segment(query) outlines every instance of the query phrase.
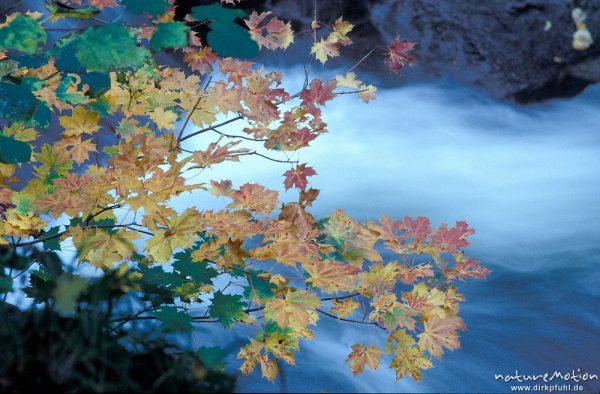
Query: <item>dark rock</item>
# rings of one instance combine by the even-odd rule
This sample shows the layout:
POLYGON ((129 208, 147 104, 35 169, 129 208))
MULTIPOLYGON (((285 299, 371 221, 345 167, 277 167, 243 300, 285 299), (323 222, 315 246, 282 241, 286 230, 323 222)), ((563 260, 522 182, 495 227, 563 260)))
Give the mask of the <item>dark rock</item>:
MULTIPOLYGON (((600 3, 596 1, 534 0, 330 0, 319 4, 318 19, 329 22, 342 15, 358 27, 351 37, 355 40, 354 48, 343 53, 347 61, 356 61, 375 46, 390 42, 396 35, 419 42, 416 51, 418 66, 425 75, 448 76, 456 80, 484 88, 497 97, 509 98, 522 102, 538 101, 554 97, 577 95, 588 85, 600 81, 600 3), (572 38, 576 28, 571 16, 571 10, 580 6, 587 14, 586 24, 596 42, 586 51, 577 51, 572 48, 572 38)), ((314 18, 314 2, 291 0, 261 0, 250 2, 250 6, 262 5, 265 9, 271 9, 280 16, 306 26, 314 18)), ((369 71, 373 71, 380 75, 388 75, 382 64, 381 58, 374 56, 362 65, 369 71)))

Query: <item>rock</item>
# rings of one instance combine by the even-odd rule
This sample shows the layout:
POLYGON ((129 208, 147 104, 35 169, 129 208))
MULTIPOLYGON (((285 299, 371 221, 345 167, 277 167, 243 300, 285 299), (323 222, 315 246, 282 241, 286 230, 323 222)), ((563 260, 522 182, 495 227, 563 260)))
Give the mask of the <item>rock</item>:
MULTIPOLYGON (((330 0, 320 2, 319 20, 330 21, 341 15, 358 26, 352 37, 356 43, 352 51, 344 51, 345 61, 356 61, 375 46, 390 42, 396 35, 419 42, 416 51, 418 68, 427 76, 448 76, 458 81, 483 88, 498 97, 513 99, 520 102, 540 101, 548 98, 576 95, 589 85, 600 81, 600 3, 593 0, 579 0, 576 5, 588 14, 585 23, 595 42, 586 51, 573 49, 576 26, 571 14, 576 7, 572 1, 557 0, 330 0)), ((308 25, 314 16, 314 1, 280 0, 260 0, 249 4, 262 3, 263 8, 272 10, 281 17, 294 20, 297 24, 308 25)), ((381 76, 386 76, 390 73, 384 69, 381 59, 374 56, 362 65, 381 76)))

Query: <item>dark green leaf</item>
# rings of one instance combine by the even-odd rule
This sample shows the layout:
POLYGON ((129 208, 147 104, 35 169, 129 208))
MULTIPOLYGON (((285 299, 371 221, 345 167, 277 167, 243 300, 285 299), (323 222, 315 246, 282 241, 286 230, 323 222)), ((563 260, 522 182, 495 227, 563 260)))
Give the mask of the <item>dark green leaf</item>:
POLYGON ((167 23, 159 23, 157 29, 154 33, 150 42, 150 47, 155 51, 165 48, 185 48, 187 45, 187 26, 181 22, 171 22, 167 23))
POLYGON ((207 36, 208 43, 215 52, 222 56, 227 57, 251 58, 257 56, 260 51, 257 43, 251 39, 249 32, 241 27, 233 23, 217 22, 211 24, 211 30, 207 36))
POLYGON ((222 7, 217 3, 212 4, 204 6, 197 6, 192 8, 190 15, 193 19, 200 21, 207 20, 211 20, 217 22, 233 22, 237 18, 242 18, 246 16, 246 13, 242 10, 222 7))
POLYGON ((10 164, 26 162, 29 161, 31 154, 31 148, 29 144, 10 138, 0 135, 0 163, 10 164))
POLYGON ((6 293, 11 291, 12 289, 12 280, 9 276, 5 275, 1 272, 0 273, 0 293, 6 293))
POLYGON ((48 63, 48 57, 44 55, 33 56, 33 55, 24 54, 22 55, 13 57, 11 60, 18 62, 20 67, 37 68, 42 66, 48 63))
POLYGON ((215 370, 223 370, 225 365, 224 358, 227 355, 223 348, 217 347, 205 347, 203 346, 198 349, 197 354, 200 359, 205 366, 215 370))
POLYGON ((60 226, 55 226, 44 232, 40 236, 44 238, 48 237, 55 236, 54 238, 43 241, 43 245, 46 250, 54 250, 59 251, 61 250, 60 241, 60 237, 57 236, 60 231, 60 226))
POLYGON ((156 17, 164 13, 168 10, 169 6, 168 2, 164 0, 125 0, 124 4, 128 11, 135 14, 149 13, 152 17, 156 17))
POLYGON ((193 318, 186 313, 182 311, 177 311, 177 307, 167 306, 162 306, 161 310, 153 313, 156 318, 161 321, 162 324, 161 327, 164 332, 177 332, 175 331, 192 332, 192 324, 193 318))
POLYGON ((7 25, 0 29, 0 50, 15 49, 27 53, 31 55, 38 51, 40 45, 45 45, 47 38, 47 34, 38 22, 29 16, 23 15, 19 15, 7 25))
POLYGON ((117 69, 128 68, 136 69, 142 66, 146 60, 148 53, 144 48, 137 46, 133 38, 123 25, 111 24, 107 24, 100 27, 89 28, 82 34, 77 46, 77 51, 75 55, 78 60, 85 68, 88 72, 92 71, 107 72, 117 69))
POLYGON ((252 297, 256 297, 260 300, 267 300, 275 296, 274 291, 278 288, 268 280, 257 277, 261 272, 259 271, 251 271, 252 275, 248 275, 246 279, 250 282, 248 285, 244 287, 244 296, 249 299, 252 297))
POLYGON ((76 81, 76 77, 69 75, 65 75, 61 80, 56 90, 56 96, 60 101, 68 103, 75 105, 80 104, 88 100, 83 94, 79 92, 73 93, 69 93, 68 90, 71 86, 72 82, 76 81))
POLYGON ((209 266, 207 262, 196 262, 192 261, 190 250, 185 252, 180 252, 174 255, 175 261, 173 264, 173 268, 185 277, 189 277, 199 284, 210 284, 212 279, 218 276, 218 272, 213 268, 209 266))
POLYGON ((245 314, 243 310, 244 305, 242 302, 242 297, 238 295, 226 295, 219 290, 214 293, 211 306, 209 308, 209 312, 210 316, 218 320, 226 327, 230 327, 234 321, 243 318, 245 314))
POLYGON ((165 272, 162 266, 148 267, 144 265, 139 265, 138 270, 142 273, 143 277, 142 276, 143 281, 151 285, 171 288, 180 287, 183 283, 183 279, 178 275, 172 272, 165 272))
POLYGON ((0 118, 6 119, 12 121, 21 121, 33 126, 43 128, 47 127, 50 121, 50 111, 47 105, 36 98, 31 91, 31 87, 24 83, 19 85, 7 82, 0 82, 0 118))

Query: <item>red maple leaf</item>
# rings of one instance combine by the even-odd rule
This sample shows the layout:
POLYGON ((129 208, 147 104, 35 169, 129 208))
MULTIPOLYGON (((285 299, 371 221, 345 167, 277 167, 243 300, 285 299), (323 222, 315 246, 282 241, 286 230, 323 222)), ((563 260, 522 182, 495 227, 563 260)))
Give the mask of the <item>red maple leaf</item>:
POLYGON ((397 36, 389 46, 388 50, 387 57, 384 61, 385 66, 395 73, 399 73, 405 65, 414 66, 414 55, 409 53, 415 46, 417 43, 405 40, 401 40, 397 36))
POLYGON ((287 190, 295 186, 297 188, 301 190, 305 190, 307 183, 307 177, 317 175, 316 171, 311 167, 309 167, 305 164, 300 164, 294 168, 287 171, 282 175, 285 176, 284 185, 286 190, 287 190))
POLYGON ((400 228, 406 232, 402 235, 404 239, 411 237, 416 244, 423 242, 431 233, 430 221, 427 218, 420 216, 413 220, 410 216, 406 216, 403 221, 399 222, 398 224, 400 228))
POLYGON ((432 243, 442 247, 442 250, 448 252, 452 252, 462 247, 466 247, 470 244, 465 238, 470 235, 474 234, 475 230, 469 228, 467 223, 463 221, 457 221, 455 227, 448 229, 448 225, 444 224, 438 229, 432 237, 432 243))
POLYGON ((311 83, 309 88, 304 90, 300 95, 301 99, 302 99, 304 104, 310 107, 314 107, 316 104, 320 105, 324 105, 326 101, 333 99, 334 97, 333 91, 336 87, 336 81, 332 80, 323 84, 321 80, 315 78, 311 83))

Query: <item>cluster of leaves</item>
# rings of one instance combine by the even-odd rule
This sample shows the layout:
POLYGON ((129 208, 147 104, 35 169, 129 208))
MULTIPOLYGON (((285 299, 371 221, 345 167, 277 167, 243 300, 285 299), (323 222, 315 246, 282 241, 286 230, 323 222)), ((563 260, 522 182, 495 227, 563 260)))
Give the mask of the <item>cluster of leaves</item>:
MULTIPOLYGON (((387 354, 398 379, 407 375, 419 381, 422 370, 431 367, 430 359, 459 346, 457 331, 466 328, 457 314, 462 299, 453 283, 468 278, 484 278, 488 271, 462 253, 473 230, 464 222, 433 228, 426 218, 395 220, 384 216, 377 222, 359 223, 339 210, 318 221, 309 211, 320 191, 308 186, 308 178, 317 174, 312 167, 289 158, 327 131, 321 109, 338 95, 356 93, 365 103, 375 98, 375 88, 358 80, 353 71, 329 81, 307 78, 301 92, 286 92, 280 72, 268 71, 243 58, 253 57, 260 48, 284 49, 295 39, 290 25, 266 13, 251 13, 242 25, 246 13, 225 3, 194 7, 184 21, 175 21, 175 5, 165 0, 123 0, 124 13, 140 14, 144 22, 136 25, 100 20, 101 8, 117 7, 116 0, 90 0, 86 6, 50 2, 47 13, 10 14, 0 26, 0 107, 1 111, 0 186, 0 243, 26 257, 37 251, 75 247, 79 267, 94 267, 126 296, 136 297, 138 309, 110 323, 114 332, 135 328, 139 320, 159 320, 163 331, 191 333, 194 324, 212 322, 229 327, 240 324, 256 327, 257 335, 238 351, 244 375, 260 366, 263 376, 274 381, 281 361, 292 364, 301 339, 310 340, 319 316, 362 324, 385 332, 388 338, 385 350, 373 344, 355 344, 347 360, 354 374, 379 365, 381 355, 387 354), (207 169, 251 155, 292 165, 283 175, 284 189, 296 192, 292 201, 254 182, 235 186, 231 180, 211 180, 207 169), (224 209, 187 208, 182 213, 174 209, 174 197, 190 192, 204 192, 226 202, 224 209), (189 70, 160 65, 154 55, 164 51, 180 53, 189 70), (45 130, 57 121, 62 133, 51 143, 43 143, 45 130), (58 28, 63 34, 53 39, 48 36, 55 21, 72 23, 58 28), (198 148, 194 136, 215 135, 209 145, 198 148), (201 38, 191 27, 197 24, 208 25, 209 33, 201 38), (244 124, 236 134, 223 131, 224 125, 244 124), (396 257, 384 260, 381 254, 384 249, 396 257), (81 29, 82 18, 91 25, 81 29)), ((44 266, 30 273, 27 295, 38 303, 52 298, 55 310, 64 314, 78 312, 95 292, 94 284, 80 274, 63 272, 59 263, 53 274, 44 266)), ((352 24, 340 18, 331 26, 315 20, 309 30, 314 36, 313 54, 322 62, 339 55, 341 48, 351 44, 352 24)), ((395 73, 411 62, 410 45, 396 40, 388 50, 386 62, 395 73)), ((0 283, 4 292, 13 291, 15 277, 31 270, 29 265, 15 275, 3 269, 0 283)))
POLYGON ((21 310, 5 302, 0 302, 0 315, 4 318, 0 328, 0 340, 3 345, 0 354, 0 390, 7 392, 70 391, 87 392, 230 392, 234 390, 235 378, 218 370, 210 356, 213 349, 201 348, 196 352, 179 348, 174 344, 153 336, 115 334, 113 329, 115 318, 107 307, 124 295, 134 280, 123 271, 111 273, 91 282, 63 272, 58 256, 53 252, 36 252, 26 258, 5 247, 0 249, 0 265, 18 273, 33 265, 37 267, 31 279, 31 285, 25 289, 26 293, 44 304, 44 308, 33 307, 28 310, 21 310), (58 313, 76 309, 74 293, 82 292, 81 283, 85 284, 85 307, 66 317, 58 313), (135 344, 135 349, 127 349, 127 342, 135 344))

